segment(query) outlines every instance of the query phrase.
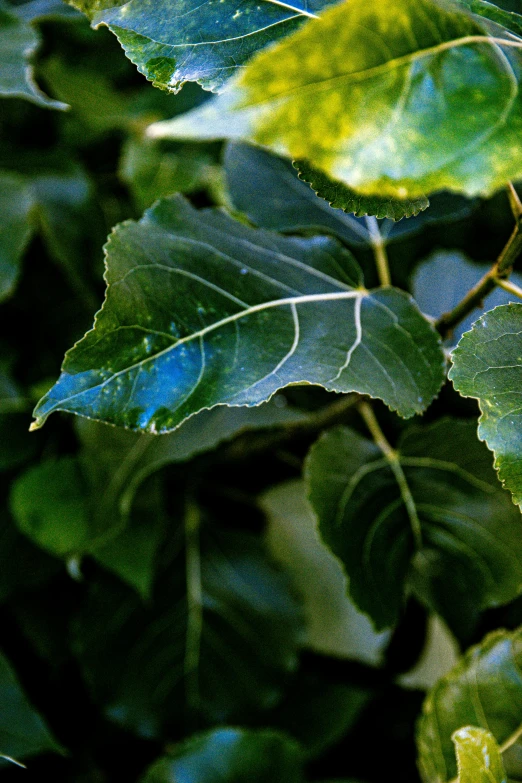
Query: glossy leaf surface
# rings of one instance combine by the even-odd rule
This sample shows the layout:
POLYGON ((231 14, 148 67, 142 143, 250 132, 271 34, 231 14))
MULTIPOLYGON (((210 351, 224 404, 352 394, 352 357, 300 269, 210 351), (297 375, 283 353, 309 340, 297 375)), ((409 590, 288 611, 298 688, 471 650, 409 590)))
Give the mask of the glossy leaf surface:
POLYGON ((452 625, 462 628, 469 620, 470 606, 485 608, 512 600, 522 590, 522 520, 497 483, 486 449, 477 442, 472 423, 443 420, 425 429, 413 428, 405 433, 398 446, 398 456, 407 489, 400 487, 394 472, 375 444, 347 428, 334 429, 322 435, 309 454, 306 470, 311 503, 318 517, 320 534, 345 567, 352 597, 360 608, 369 614, 378 628, 393 624, 399 616, 406 584, 410 584, 420 597, 452 625), (420 541, 415 531, 419 527, 420 541))
POLYGON ((163 736, 166 728, 179 725, 187 714, 200 716, 206 721, 238 720, 239 716, 274 706, 281 698, 281 689, 288 675, 296 668, 302 630, 300 609, 285 577, 270 563, 255 536, 230 532, 202 531, 200 568, 201 604, 196 606, 192 597, 188 605, 182 531, 178 531, 176 556, 156 585, 152 603, 147 607, 129 590, 111 580, 100 580, 91 587, 89 598, 76 626, 75 643, 85 676, 97 701, 104 705, 109 717, 145 737, 163 736), (201 626, 196 636, 194 630, 200 610, 201 626))
POLYGON ((499 749, 494 737, 487 730, 468 726, 456 731, 452 736, 457 756, 458 770, 458 783, 507 783, 507 779, 499 749))
POLYGON ((424 409, 438 391, 443 379, 443 357, 437 334, 404 292, 389 288, 368 292, 362 287, 361 274, 350 253, 329 238, 291 239, 249 228, 217 211, 196 211, 179 196, 156 204, 138 223, 125 223, 112 234, 107 250, 107 298, 93 329, 66 355, 61 378, 37 406, 35 427, 40 427, 52 411, 62 410, 152 433, 167 432, 198 411, 218 405, 256 405, 270 398, 275 391, 291 383, 314 383, 333 391, 358 391, 380 398, 406 418, 424 409))
POLYGON ((498 307, 482 316, 474 325, 471 331, 464 334, 452 356, 453 366, 450 371, 450 376, 456 389, 464 396, 478 399, 482 414, 479 421, 479 436, 495 454, 495 467, 504 486, 511 491, 515 503, 522 507, 522 408, 520 402, 522 371, 522 304, 511 304, 498 307))
POLYGON ((94 26, 105 25, 115 33, 129 58, 154 85, 170 91, 178 91, 185 81, 198 81, 205 89, 217 91, 259 50, 296 30, 301 23, 328 4, 328 0, 310 0, 280 3, 267 0, 257 3, 252 0, 242 0, 238 3, 228 0, 218 4, 211 0, 201 3, 189 0, 132 0, 125 2, 91 0, 71 0, 91 18, 94 26))
POLYGON ((43 107, 58 109, 68 108, 64 103, 50 99, 40 90, 35 81, 31 62, 40 42, 38 32, 27 22, 17 17, 5 3, 1 1, 0 6, 0 97, 16 97, 23 98, 43 107))
POLYGON ((176 783, 181 780, 185 783, 234 783, 241 780, 247 780, 252 783, 303 783, 302 768, 302 753, 298 746, 283 734, 268 730, 257 731, 231 728, 218 728, 203 734, 196 735, 174 748, 170 754, 160 759, 152 765, 141 780, 141 783, 176 783))
MULTIPOLYGON (((426 699, 418 729, 419 766, 425 783, 441 783, 455 779, 458 772, 452 738, 454 732, 468 726, 486 729, 500 747, 509 778, 519 779, 522 769, 516 755, 511 760, 506 750, 514 746, 521 733, 522 718, 522 638, 520 629, 514 632, 498 631, 486 637, 481 644, 471 648, 452 671, 437 683, 426 699)), ((496 777, 482 779, 497 783, 496 777)), ((483 781, 479 776, 472 781, 483 781)))
POLYGON ((29 702, 20 685, 8 661, 0 651, 0 754, 13 758, 22 758, 44 752, 56 752, 60 749, 43 720, 29 702))
POLYGON ((151 126, 150 135, 172 138, 231 138, 248 140, 294 159, 302 159, 362 194, 411 199, 447 188, 467 195, 490 194, 511 179, 522 177, 522 156, 517 140, 522 129, 522 100, 520 86, 522 59, 522 40, 495 26, 490 37, 484 21, 437 0, 352 0, 329 10, 275 47, 259 54, 219 97, 185 116, 151 126))

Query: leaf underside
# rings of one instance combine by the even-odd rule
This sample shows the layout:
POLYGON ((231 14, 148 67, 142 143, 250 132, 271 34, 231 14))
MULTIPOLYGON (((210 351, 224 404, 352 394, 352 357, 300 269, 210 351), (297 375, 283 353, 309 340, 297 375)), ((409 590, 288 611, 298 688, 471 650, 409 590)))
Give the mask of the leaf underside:
POLYGON ((470 598, 472 594, 474 610, 509 602, 522 590, 522 519, 497 482, 486 449, 476 440, 473 423, 444 419, 427 428, 412 427, 403 437, 398 446, 400 463, 414 503, 422 538, 421 546, 416 545, 411 522, 400 487, 388 463, 374 444, 348 428, 330 430, 321 436, 308 455, 306 470, 310 500, 318 518, 320 535, 343 565, 349 578, 350 592, 358 607, 368 613, 380 629, 397 621, 403 603, 406 585, 412 587, 423 602, 442 615, 451 626, 461 630, 471 621, 470 598))
POLYGON ((522 406, 520 401, 522 378, 522 304, 509 304, 499 306, 484 314, 462 338, 452 355, 453 366, 448 374, 458 392, 464 396, 478 399, 481 410, 478 433, 480 439, 484 440, 495 456, 494 465, 504 486, 512 492, 514 502, 522 509, 522 406))
POLYGON ((196 412, 219 405, 256 406, 290 383, 319 384, 332 391, 356 391, 378 397, 404 417, 423 411, 440 389, 444 376, 444 359, 437 334, 405 292, 390 288, 368 292, 362 287, 360 270, 349 252, 329 237, 288 238, 250 228, 215 210, 196 211, 180 196, 157 203, 138 223, 128 222, 115 229, 107 246, 107 296, 93 329, 67 354, 59 381, 35 408, 36 427, 41 426, 50 413, 59 409, 127 427, 156 433, 170 431, 196 412))
POLYGON ((148 132, 153 136, 173 138, 234 138, 253 142, 293 159, 302 159, 361 194, 413 199, 445 188, 469 195, 488 195, 510 180, 522 177, 522 151, 518 141, 522 132, 522 97, 520 86, 522 67, 522 40, 485 20, 437 0, 351 0, 327 11, 274 47, 257 55, 218 97, 182 117, 153 125, 148 132))

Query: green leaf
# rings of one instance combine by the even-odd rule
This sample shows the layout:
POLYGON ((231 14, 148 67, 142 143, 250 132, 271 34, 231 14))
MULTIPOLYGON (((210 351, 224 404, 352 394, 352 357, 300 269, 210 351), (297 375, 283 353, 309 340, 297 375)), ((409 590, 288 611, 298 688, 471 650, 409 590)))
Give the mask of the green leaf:
POLYGON ((306 486, 302 480, 285 483, 272 488, 261 496, 260 503, 268 518, 267 542, 272 555, 290 575, 301 597, 306 620, 306 644, 315 651, 329 656, 360 661, 368 665, 379 666, 382 662, 384 650, 389 641, 389 632, 376 633, 367 617, 359 612, 347 594, 346 578, 338 561, 319 538, 315 517, 306 498, 306 486))
POLYGON ((496 457, 494 464, 503 485, 512 492, 514 502, 522 508, 522 451, 520 389, 522 374, 522 304, 507 304, 486 313, 475 323, 471 331, 464 334, 452 355, 453 364, 449 375, 455 387, 463 396, 477 398, 481 409, 478 434, 480 439, 485 441, 496 457))
POLYGON ((277 2, 273 0, 257 3, 252 0, 244 0, 239 6, 231 0, 225 0, 217 6, 210 0, 201 3, 193 0, 132 0, 127 3, 95 0, 73 0, 73 4, 89 16, 95 27, 106 25, 117 37, 129 58, 154 85, 176 93, 186 81, 196 81, 208 90, 218 91, 258 50, 296 30, 302 22, 311 17, 328 4, 328 0, 277 2))
POLYGON ((186 536, 187 564, 179 531, 170 544, 177 554, 157 581, 152 602, 144 605, 132 591, 107 578, 91 584, 87 602, 77 621, 75 633, 75 646, 86 679, 96 700, 103 705, 108 717, 145 737, 159 737, 181 725, 187 715, 213 722, 234 720, 274 706, 281 698, 283 686, 289 674, 296 669, 302 629, 301 612, 285 577, 268 560, 258 540, 252 535, 204 528, 201 533, 199 570, 194 567, 197 543, 186 536), (185 568, 191 566, 192 581, 196 580, 198 600, 193 583, 188 596, 185 568))
POLYGON ((437 0, 352 0, 325 11, 319 21, 314 20, 276 46, 258 54, 220 96, 184 116, 150 126, 149 134, 156 137, 213 139, 230 138, 251 141, 294 159, 303 159, 361 194, 413 199, 445 188, 471 196, 490 194, 510 180, 522 177, 522 153, 517 141, 522 131, 522 94, 519 81, 522 64, 522 41, 495 26, 490 29, 486 21, 437 0))
POLYGON ((350 592, 357 605, 370 615, 378 629, 393 624, 399 616, 406 586, 412 587, 422 600, 443 616, 451 627, 463 632, 479 610, 511 601, 522 590, 522 519, 496 481, 487 450, 476 440, 473 423, 444 419, 426 428, 413 427, 404 434, 398 445, 398 459, 406 486, 399 486, 396 473, 375 445, 346 427, 331 430, 322 435, 309 454, 306 469, 310 500, 319 520, 319 528, 322 538, 344 565, 350 581, 350 592))
POLYGON ((508 783, 498 746, 490 732, 484 729, 469 726, 457 730, 452 736, 456 751, 458 766, 458 783, 508 783))
MULTIPOLYGON (((463 727, 472 726, 489 731, 503 754, 508 776, 519 779, 522 770, 519 762, 506 751, 515 745, 522 732, 522 632, 519 628, 516 632, 496 631, 485 638, 482 643, 470 649, 453 670, 436 684, 424 703, 422 717, 419 723, 417 740, 419 755, 419 765, 424 783, 441 783, 455 779, 457 773, 457 765, 451 736, 463 727)), ((474 777, 472 782, 486 780, 496 782, 494 778, 482 778, 474 777)), ((490 762, 495 763, 493 755, 490 762)))
POLYGON ((514 11, 507 11, 486 0, 454 0, 462 7, 503 27, 519 36, 522 36, 522 16, 514 11))
POLYGON ((13 758, 23 758, 43 752, 59 752, 60 748, 52 736, 46 724, 27 699, 8 661, 0 651, 0 744, 1 754, 13 758))
POLYGON ((34 204, 30 187, 25 179, 13 173, 0 172, 0 301, 9 296, 14 289, 19 275, 21 258, 28 244, 33 231, 31 223, 31 214, 34 204))
POLYGON ((170 754, 158 760, 152 765, 141 779, 141 783, 176 783, 181 780, 185 783, 234 783, 247 780, 251 783, 303 783, 302 767, 303 763, 301 751, 297 745, 284 735, 270 730, 253 730, 230 728, 219 728, 192 737, 175 747, 170 754))
MULTIPOLYGON (((254 224, 264 228, 280 231, 312 231, 333 234, 350 247, 370 244, 370 234, 366 221, 330 207, 322 200, 315 196, 313 190, 298 178, 297 173, 289 162, 258 147, 238 142, 231 142, 226 145, 223 161, 231 200, 236 209, 245 213, 254 224), (258 197, 263 192, 263 198, 258 197)), ((380 225, 387 242, 421 231, 426 225, 461 218, 469 213, 472 204, 464 197, 446 193, 435 195, 431 201, 430 208, 419 214, 415 219, 397 222, 386 220, 380 225)))
POLYGON ((324 199, 333 207, 349 213, 353 213, 358 217, 369 215, 379 218, 386 218, 396 221, 418 215, 422 211, 428 208, 429 202, 425 195, 412 200, 392 198, 385 196, 362 196, 338 180, 334 180, 318 169, 312 166, 306 160, 299 160, 292 163, 299 173, 299 178, 308 183, 318 196, 324 199))
POLYGON ((40 44, 40 38, 37 30, 28 23, 16 16, 4 2, 0 2, 0 97, 18 97, 23 98, 43 107, 57 109, 68 109, 67 105, 49 98, 40 90, 35 82, 31 62, 40 44))
POLYGON ((437 393, 444 378, 443 357, 438 336, 406 293, 390 288, 367 292, 361 285, 361 274, 350 253, 328 238, 291 239, 252 229, 215 210, 197 211, 179 196, 156 204, 138 223, 124 223, 112 234, 107 249, 107 298, 93 329, 66 355, 61 378, 36 407, 34 428, 39 428, 53 411, 62 410, 134 429, 157 433, 170 431, 196 412, 219 405, 252 406, 269 399, 275 391, 291 383, 314 383, 333 391, 357 391, 381 398, 404 417, 423 411, 437 393))

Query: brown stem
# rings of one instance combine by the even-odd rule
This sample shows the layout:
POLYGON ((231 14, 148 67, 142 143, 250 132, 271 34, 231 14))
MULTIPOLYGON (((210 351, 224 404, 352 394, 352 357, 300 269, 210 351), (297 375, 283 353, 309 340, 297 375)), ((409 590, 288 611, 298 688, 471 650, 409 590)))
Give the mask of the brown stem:
POLYGON ((522 212, 518 212, 518 203, 513 194, 514 190, 511 185, 510 196, 510 202, 517 219, 513 232, 494 265, 452 310, 443 314, 436 323, 436 328, 443 337, 447 336, 455 326, 477 307, 482 307, 484 298, 498 285, 498 281, 508 277, 518 256, 522 251, 522 212))

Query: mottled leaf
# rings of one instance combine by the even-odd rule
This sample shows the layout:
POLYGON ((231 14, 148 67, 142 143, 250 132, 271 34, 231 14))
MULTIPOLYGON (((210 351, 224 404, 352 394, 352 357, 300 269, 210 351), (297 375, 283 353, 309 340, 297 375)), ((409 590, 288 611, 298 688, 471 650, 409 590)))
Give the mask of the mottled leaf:
POLYGON ((103 705, 109 717, 146 737, 162 736, 182 724, 187 714, 214 722, 235 720, 273 706, 279 701, 286 678, 296 668, 301 636, 301 612, 286 579, 268 560, 258 540, 249 534, 202 530, 199 562, 197 543, 191 536, 186 538, 192 591, 188 597, 182 531, 170 542, 177 554, 157 581, 152 601, 145 606, 135 594, 121 584, 105 579, 92 583, 86 605, 78 618, 75 634, 75 646, 87 681, 97 701, 103 705))
POLYGON ((38 31, 27 22, 15 15, 4 2, 0 2, 0 97, 18 97, 23 98, 43 107, 57 109, 67 109, 67 105, 49 98, 38 87, 34 79, 32 60, 40 43, 38 31))
POLYGON ((0 651, 0 748, 1 754, 13 758, 23 758, 40 753, 60 751, 60 747, 53 738, 49 730, 40 716, 29 702, 21 687, 11 666, 5 657, 0 651))
POLYGON ((522 507, 522 407, 520 402, 522 374, 522 304, 509 304, 500 306, 482 316, 474 325, 471 331, 464 334, 452 355, 453 364, 449 375, 456 389, 464 396, 477 398, 481 409, 478 434, 495 454, 494 465, 504 486, 511 491, 515 503, 522 507))
POLYGON ((475 727, 467 726, 456 731, 452 736, 456 751, 458 767, 458 783, 507 783, 507 779, 498 745, 489 731, 475 727))
POLYGON ((155 137, 248 140, 294 159, 302 159, 362 194, 412 199, 445 188, 469 195, 488 195, 510 180, 522 177, 522 154, 518 142, 522 129, 522 95, 519 82, 522 65, 522 40, 495 26, 490 29, 487 21, 438 0, 351 0, 327 11, 279 44, 257 55, 220 96, 182 117, 153 125, 148 132, 155 137))
POLYGON ((191 0, 132 0, 125 2, 90 0, 72 0, 72 4, 89 15, 94 26, 106 25, 115 33, 129 58, 155 86, 175 92, 187 81, 198 81, 205 89, 217 91, 259 50, 296 30, 301 23, 329 4, 327 0, 298 0, 286 2, 243 0, 236 2, 225 0, 219 3, 208 0, 202 3, 191 0))
POLYGON ((359 391, 380 398, 404 417, 423 411, 437 393, 443 380, 443 356, 436 333, 404 292, 389 287, 369 292, 362 287, 361 274, 350 253, 328 238, 292 239, 252 229, 216 210, 196 211, 179 196, 156 204, 138 223, 127 222, 114 231, 107 247, 107 297, 93 328, 66 356, 61 377, 36 408, 34 428, 39 428, 53 411, 62 410, 132 428, 157 433, 170 431, 196 412, 219 405, 252 406, 269 399, 275 391, 291 383, 314 383, 339 392, 359 391))
POLYGON ((292 163, 299 173, 299 178, 308 183, 317 195, 327 201, 332 208, 340 209, 348 213, 354 213, 357 217, 374 216, 380 219, 386 218, 396 221, 418 215, 422 211, 428 208, 429 202, 427 198, 422 196, 412 200, 408 199, 400 199, 377 195, 367 196, 359 194, 338 180, 333 179, 320 170, 310 165, 307 161, 299 160, 292 163))
MULTIPOLYGON (((522 732, 522 634, 520 630, 514 632, 497 631, 486 637, 481 644, 471 648, 452 671, 438 682, 428 695, 423 707, 423 714, 418 726, 419 767, 425 783, 443 783, 454 780, 457 775, 457 764, 451 736, 464 727, 472 726, 488 730, 503 753, 508 778, 520 779, 522 768, 514 753, 511 757, 508 749, 513 749, 522 732)), ((477 777, 463 779, 467 781, 497 783, 497 778, 477 777)), ((492 772, 498 765, 492 757, 492 772)))
POLYGON ((247 780, 251 783, 303 783, 302 767, 303 763, 302 753, 298 745, 284 735, 271 730, 252 730, 233 728, 219 728, 192 737, 174 748, 168 755, 161 758, 152 765, 141 779, 141 783, 219 783, 234 783, 247 780))
POLYGON ((338 428, 324 433, 309 453, 306 470, 310 500, 318 517, 320 535, 345 566, 351 594, 357 605, 371 616, 378 629, 393 624, 400 613, 406 586, 412 587, 422 600, 443 616, 451 627, 464 631, 480 609, 508 602, 522 590, 522 519, 496 481, 487 451, 476 439, 472 423, 444 419, 427 428, 413 428, 405 433, 398 446, 398 458, 406 486, 399 486, 396 472, 374 444, 348 428, 338 428))

